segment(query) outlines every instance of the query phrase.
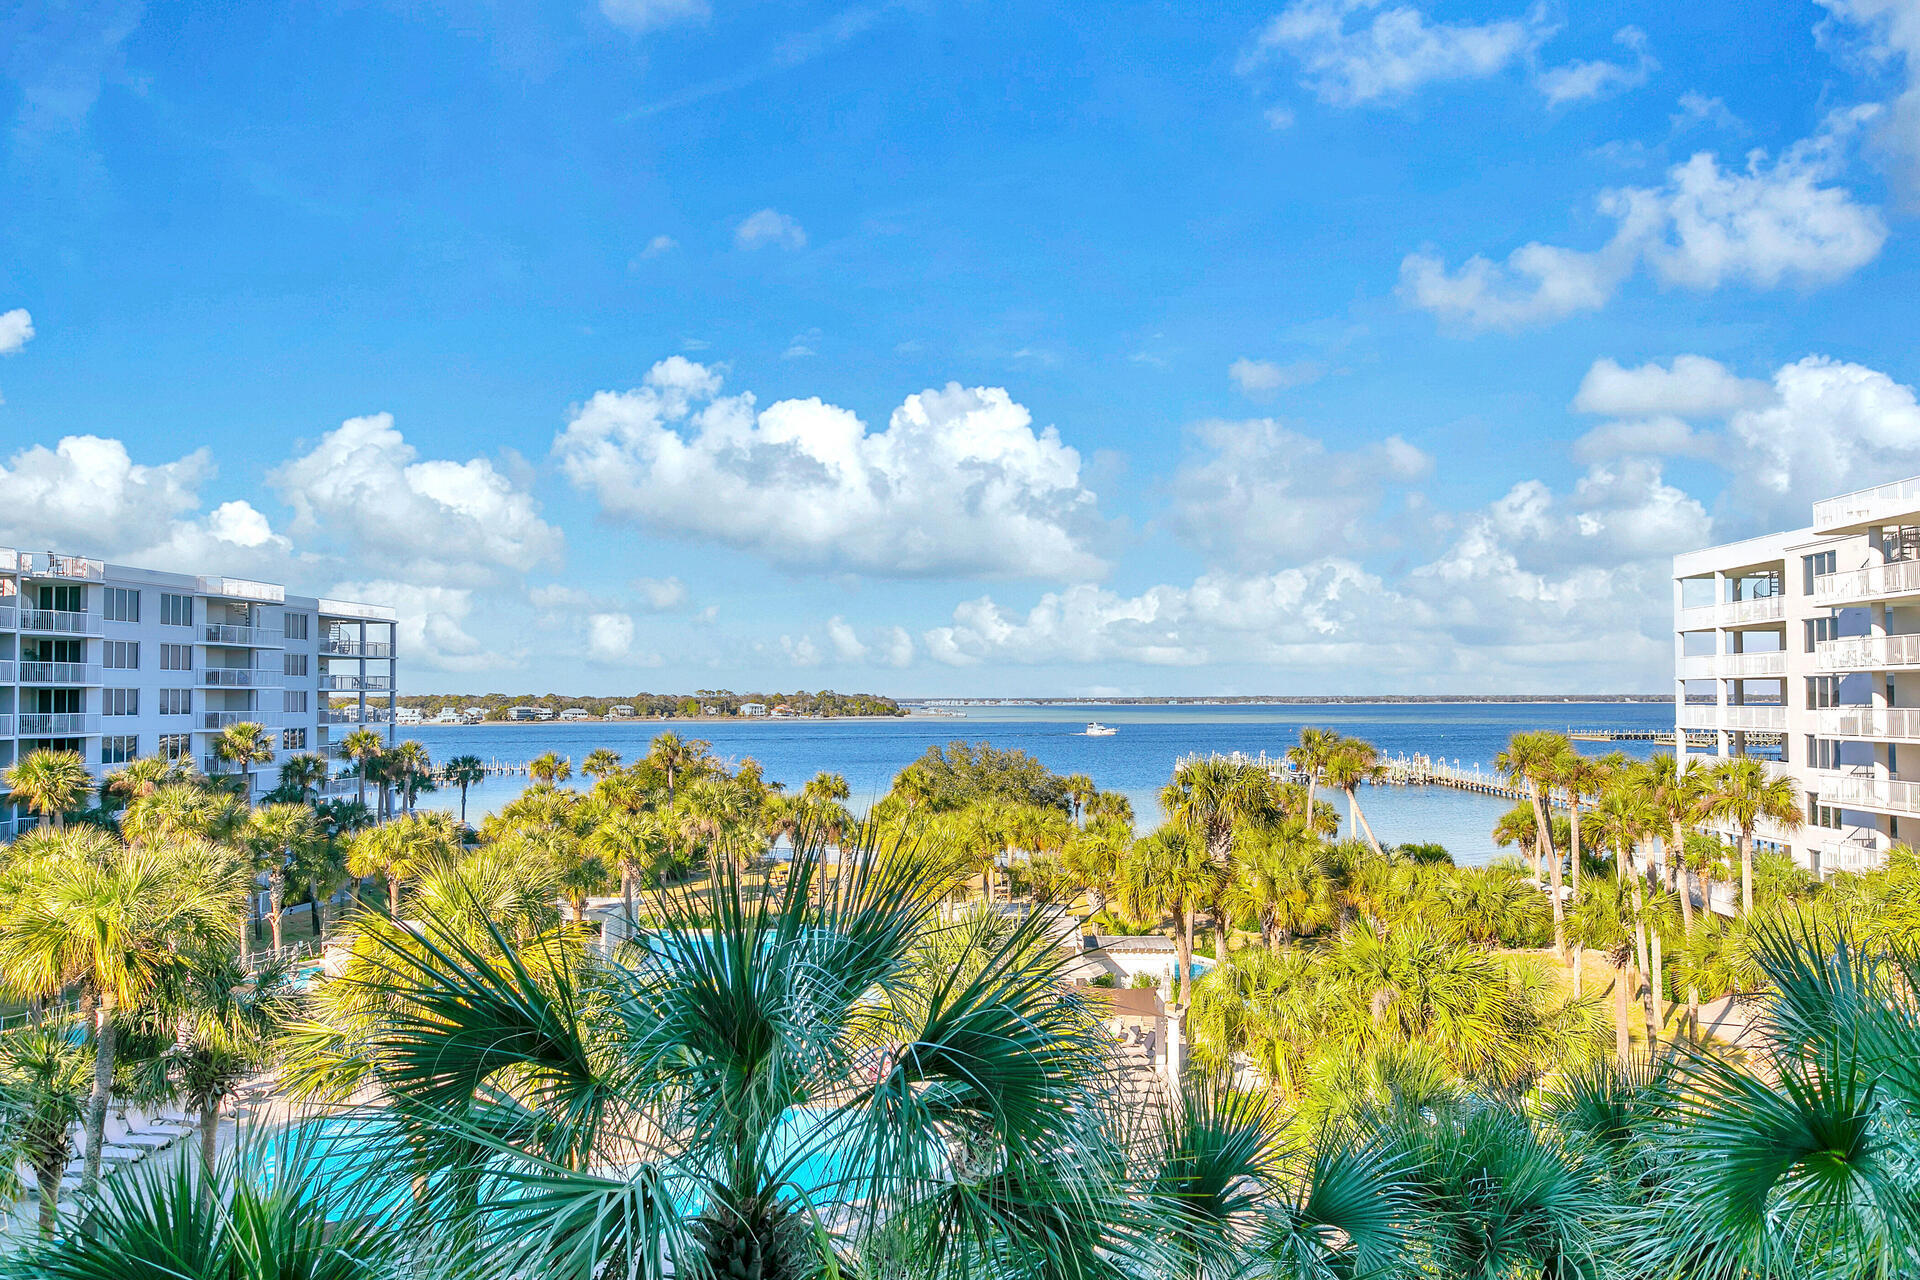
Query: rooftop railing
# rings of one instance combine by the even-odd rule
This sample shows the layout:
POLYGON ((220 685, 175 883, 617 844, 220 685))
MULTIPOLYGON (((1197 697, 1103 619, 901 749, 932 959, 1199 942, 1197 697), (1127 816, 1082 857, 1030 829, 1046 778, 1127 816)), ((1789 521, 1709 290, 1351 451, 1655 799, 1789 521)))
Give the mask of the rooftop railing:
POLYGON ((282 586, 270 583, 219 576, 201 576, 198 580, 199 591, 204 595, 277 604, 284 602, 285 592, 282 586))
POLYGON ((104 579, 104 563, 100 560, 48 552, 21 556, 20 572, 30 577, 88 581, 100 581, 104 579))
POLYGON ((1818 501, 1813 504, 1813 524, 1816 531, 1824 531, 1920 511, 1920 476, 1887 483, 1818 501))

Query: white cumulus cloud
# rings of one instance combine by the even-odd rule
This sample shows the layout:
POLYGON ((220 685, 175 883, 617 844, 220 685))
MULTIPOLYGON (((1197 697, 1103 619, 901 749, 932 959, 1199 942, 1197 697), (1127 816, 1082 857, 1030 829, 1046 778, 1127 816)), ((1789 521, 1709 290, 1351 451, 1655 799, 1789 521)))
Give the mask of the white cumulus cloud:
POLYGON ((1889 95, 1878 107, 1872 127, 1874 141, 1910 200, 1920 199, 1920 5, 1911 0, 1818 0, 1838 21, 1852 25, 1863 44, 1868 64, 1893 82, 1889 95))
POLYGON ((859 662, 867 657, 869 650, 867 645, 860 640, 854 629, 841 617, 836 615, 829 620, 826 630, 835 658, 842 662, 859 662))
POLYGON ((601 661, 617 661, 631 654, 635 633, 634 621, 630 615, 618 612, 592 613, 587 619, 587 643, 590 656, 601 661))
POLYGON ((738 248, 751 250, 769 245, 785 249, 796 250, 805 247, 807 240, 806 232, 795 219, 772 208, 764 208, 748 216, 739 223, 735 231, 735 243, 738 248))
POLYGON ((429 582, 468 585, 557 563, 563 548, 562 533, 540 517, 538 503, 487 460, 423 459, 395 426, 389 413, 350 418, 307 451, 271 471, 267 480, 294 511, 293 533, 303 539, 320 540, 383 573, 429 582))
POLYGON ((1596 360, 1582 380, 1573 401, 1573 408, 1581 413, 1617 416, 1672 415, 1683 418, 1721 414, 1766 401, 1770 393, 1766 381, 1739 377, 1718 361, 1695 355, 1679 355, 1664 366, 1656 361, 1628 369, 1608 357, 1596 360))
POLYGON ((1521 58, 1539 38, 1540 31, 1530 20, 1502 19, 1482 23, 1434 21, 1414 6, 1385 4, 1382 0, 1298 0, 1263 25, 1242 69, 1254 69, 1284 55, 1297 63, 1303 84, 1324 101, 1345 107, 1401 99, 1430 83, 1490 77, 1521 58))
POLYGON ((1282 365, 1273 361, 1242 358, 1234 361, 1229 367, 1229 376, 1244 394, 1251 396, 1267 395, 1277 391, 1310 383, 1321 377, 1324 371, 1320 364, 1310 361, 1298 361, 1282 365))
POLYGON ((26 309, 16 308, 0 314, 0 355, 11 354, 19 351, 36 334, 29 313, 26 309))
POLYGON ((1597 60, 1577 60, 1541 71, 1535 78, 1535 83, 1550 105, 1554 107, 1611 96, 1641 86, 1659 66, 1649 51, 1646 34, 1637 27, 1625 26, 1615 33, 1614 42, 1636 56, 1631 64, 1597 60))
POLYGON ((338 581, 326 594, 333 597, 389 606, 398 612, 398 645, 402 663, 453 673, 496 670, 514 666, 525 654, 496 651, 466 629, 476 606, 472 589, 422 585, 416 582, 387 579, 338 581))
POLYGON ((1356 551, 1377 546, 1388 492, 1428 473, 1433 461, 1426 453, 1396 435, 1350 451, 1331 450, 1320 440, 1289 429, 1269 418, 1242 422, 1206 421, 1191 429, 1197 449, 1174 474, 1172 524, 1185 539, 1213 555, 1244 565, 1263 566, 1276 560, 1305 560, 1346 548, 1356 551))
POLYGON ((778 565, 903 577, 940 576, 1082 578, 1103 573, 1105 564, 1090 547, 1098 525, 1095 495, 1082 484, 1079 455, 1051 427, 1035 431, 1030 413, 999 388, 949 386, 908 396, 881 431, 871 431, 853 412, 813 399, 780 401, 759 409, 752 394, 722 395, 720 371, 674 356, 654 366, 641 387, 627 392, 600 392, 579 409, 554 444, 555 455, 570 482, 595 496, 605 511, 664 533, 699 538, 746 550, 778 565))
POLYGON ((1466 330, 1513 329, 1603 307, 1638 266, 1644 263, 1662 282, 1706 291, 1734 283, 1761 289, 1824 284, 1848 275, 1876 257, 1888 233, 1878 210, 1858 203, 1848 189, 1834 184, 1836 139, 1826 134, 1793 147, 1777 159, 1751 152, 1742 168, 1724 168, 1713 154, 1702 152, 1671 168, 1659 187, 1618 189, 1602 193, 1597 208, 1615 222, 1615 233, 1605 246, 1591 252, 1532 242, 1515 250, 1501 263, 1476 254, 1456 269, 1429 251, 1412 253, 1401 264, 1401 293, 1410 303, 1466 330))

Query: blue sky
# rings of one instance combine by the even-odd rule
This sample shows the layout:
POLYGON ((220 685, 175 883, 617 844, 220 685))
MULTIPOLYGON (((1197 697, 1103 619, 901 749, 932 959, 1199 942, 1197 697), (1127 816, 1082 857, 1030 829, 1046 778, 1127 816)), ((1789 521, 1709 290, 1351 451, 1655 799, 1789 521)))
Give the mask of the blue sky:
POLYGON ((622 0, 541 6, 443 2, 262 6, 19 5, 0 17, 0 541, 275 579, 395 602, 405 615, 414 689, 871 688, 904 694, 1658 690, 1670 679, 1668 558, 1677 550, 1804 520, 1813 497, 1920 471, 1914 299, 1920 298, 1920 0, 1600 7, 1309 0, 1261 5, 832 4, 622 0))

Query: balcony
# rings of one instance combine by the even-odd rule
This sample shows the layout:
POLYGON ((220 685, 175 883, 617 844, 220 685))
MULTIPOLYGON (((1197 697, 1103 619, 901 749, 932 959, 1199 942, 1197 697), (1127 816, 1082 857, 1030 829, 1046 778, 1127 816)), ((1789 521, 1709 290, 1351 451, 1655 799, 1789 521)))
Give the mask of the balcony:
POLYGON ((281 671, 261 668, 227 667, 208 667, 202 669, 200 685, 207 688, 275 688, 283 686, 284 676, 281 671))
POLYGON ((1909 742, 1920 742, 1920 708, 1878 708, 1867 706, 1849 706, 1820 709, 1814 713, 1817 732, 1822 736, 1854 740, 1909 742))
POLYGON ((1776 595, 1723 603, 1718 606, 1717 612, 1720 625, 1728 627, 1783 621, 1785 614, 1785 597, 1776 595))
POLYGON ((217 732, 237 724, 246 723, 258 724, 265 728, 278 728, 285 722, 284 712, 255 711, 210 711, 201 713, 198 719, 198 728, 204 731, 217 732))
POLYGON ((37 555, 25 555, 21 557, 20 572, 27 577, 81 581, 104 581, 104 563, 98 560, 82 557, 44 553, 37 555))
POLYGON ((1817 853, 1822 875, 1837 872, 1863 872, 1879 867, 1884 860, 1885 852, 1873 837, 1863 836, 1818 843, 1810 846, 1812 852, 1817 853))
POLYGON ((1778 733, 1786 730, 1786 710, 1784 706, 1721 706, 1714 704, 1689 704, 1679 708, 1677 718, 1681 729, 1713 729, 1733 731, 1778 733))
POLYGON ((1920 511, 1920 476, 1876 486, 1816 502, 1813 507, 1813 524, 1817 533, 1834 533, 1888 522, 1909 523, 1905 518, 1920 511))
POLYGON ((0 714, 0 738, 8 738, 14 736, 14 717, 10 715, 0 714))
POLYGON ((31 608, 21 610, 19 625, 20 630, 50 633, 84 635, 100 635, 101 622, 98 616, 83 612, 76 612, 31 608))
POLYGON ((386 692, 392 689, 391 676, 338 675, 329 673, 319 676, 319 688, 326 691, 367 692, 386 692))
POLYGON ((360 642, 329 637, 321 643, 322 656, 373 659, 389 659, 393 657, 394 644, 384 642, 360 642))
POLYGON ((332 709, 322 709, 318 714, 319 723, 327 725, 380 724, 389 723, 393 716, 386 709, 369 706, 363 720, 356 707, 332 709))
POLYGON ((99 716, 88 713, 28 713, 19 715, 17 732, 20 737, 54 736, 82 736, 99 734, 99 716))
POLYGON ((0 660, 0 684, 8 684, 14 681, 15 664, 10 660, 0 660))
POLYGON ((17 607, 11 602, 0 605, 0 629, 12 630, 17 628, 18 616, 17 607))
POLYGON ((1786 656, 1783 651, 1699 655, 1683 658, 1680 663, 1680 677, 1694 679, 1719 678, 1725 679, 1779 677, 1786 675, 1786 656))
POLYGON ((1920 666, 1920 633, 1903 635, 1851 637, 1819 642, 1815 650, 1815 664, 1824 671, 1870 671, 1920 666))
POLYGON ((206 644, 242 647, 281 647, 283 640, 281 631, 262 627, 231 624, 209 624, 201 626, 201 641, 206 644))
POLYGON ((1900 814, 1920 814, 1920 783, 1862 775, 1820 773, 1815 788, 1824 802, 1842 807, 1900 814))
POLYGON ((1814 580, 1814 602, 1821 607, 1836 607, 1920 594, 1920 561, 1897 561, 1889 563, 1819 575, 1814 580))
POLYGON ((101 668, 96 664, 48 661, 23 661, 18 664, 20 684, 79 686, 101 685, 101 668))

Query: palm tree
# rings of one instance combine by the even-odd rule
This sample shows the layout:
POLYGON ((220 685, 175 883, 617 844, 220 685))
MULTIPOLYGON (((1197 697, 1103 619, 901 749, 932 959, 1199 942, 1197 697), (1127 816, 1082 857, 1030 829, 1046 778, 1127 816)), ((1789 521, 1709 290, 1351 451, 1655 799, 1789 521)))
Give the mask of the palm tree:
POLYGON ((632 929, 637 924, 636 887, 642 881, 656 878, 664 869, 664 856, 668 846, 667 829, 660 815, 653 813, 635 813, 622 810, 615 812, 595 826, 586 837, 587 848, 618 868, 628 927, 632 929))
POLYGON ((1122 912, 1139 924, 1158 924, 1162 918, 1172 917, 1179 975, 1177 1010, 1183 1014, 1192 998, 1193 913, 1204 903, 1212 900, 1220 891, 1221 869, 1210 859, 1202 842, 1186 827, 1166 826, 1137 842, 1120 863, 1116 887, 1116 902, 1122 912))
POLYGON ((1329 751, 1322 766, 1322 775, 1327 784, 1341 790, 1347 799, 1350 813, 1377 857, 1384 857, 1384 853, 1357 801, 1357 789, 1361 784, 1378 780, 1386 772, 1380 763, 1377 750, 1372 744, 1359 739, 1342 737, 1329 751))
POLYGON ((303 752, 291 756, 279 765, 278 778, 280 787, 297 790, 302 803, 311 803, 319 787, 326 783, 330 774, 330 767, 325 757, 316 753, 303 752))
POLYGON ((167 973, 148 1016, 176 1041, 164 1058, 171 1090, 197 1119, 202 1167, 214 1166, 220 1112, 243 1084, 273 1063, 279 1034, 304 1009, 284 959, 271 959, 264 965, 249 967, 230 948, 210 947, 188 953, 185 963, 167 973))
POLYGON ((911 1274, 1000 1274, 1000 1259, 1053 1257, 1077 1271, 1102 1264, 1105 1201, 1113 1148, 1099 1121, 1110 1076, 1093 1009, 1061 986, 1067 958, 1037 915, 1009 930, 934 931, 944 858, 912 852, 855 859, 824 906, 809 906, 818 851, 802 847, 787 885, 749 888, 720 861, 711 896, 670 898, 648 965, 596 974, 592 1000, 553 942, 519 946, 504 965, 461 936, 430 930, 430 949, 396 939, 356 985, 310 1056, 297 1044, 291 1078, 328 1095, 365 1088, 391 1099, 405 1121, 382 1140, 389 1187, 420 1186, 422 1215, 479 1242, 485 1274, 590 1276, 606 1273, 788 1277, 886 1272, 898 1247, 912 1250, 911 1274), (521 1192, 499 1205, 472 1190, 481 1169, 503 1172, 521 1192), (478 1125, 502 1109, 540 1108, 539 1124, 478 1125), (577 1212, 607 1196, 638 1211, 577 1212), (824 1223, 887 1224, 842 1236, 824 1223), (487 1029, 475 1037, 456 1009, 473 1010, 487 1029), (682 1184, 700 1187, 697 1199, 663 1194, 682 1184), (598 1013, 603 998, 623 1011, 617 1018, 598 1013))
POLYGON ((1569 864, 1571 875, 1569 903, 1577 900, 1580 890, 1580 879, 1584 854, 1581 826, 1584 803, 1587 797, 1599 795, 1615 767, 1581 753, 1569 743, 1567 750, 1562 753, 1553 774, 1553 784, 1567 795, 1570 812, 1570 851, 1569 864))
POLYGON ((0 909, 0 965, 12 988, 48 999, 77 984, 94 1011, 93 1085, 87 1113, 83 1193, 90 1195, 99 1177, 107 1108, 114 1078, 117 1017, 138 1003, 182 944, 229 934, 236 904, 230 883, 210 873, 209 851, 182 847, 129 847, 95 833, 74 832, 42 853, 17 876, 14 898, 0 909))
POLYGON ((1096 793, 1098 789, 1092 779, 1084 774, 1072 774, 1063 779, 1064 788, 1072 807, 1072 818, 1077 825, 1080 821, 1086 805, 1096 793))
MULTIPOLYGON (((655 736, 643 762, 664 777, 667 789, 667 807, 671 813, 677 810, 679 782, 686 776, 703 772, 709 765, 711 758, 708 742, 695 739, 683 739, 676 733, 669 731, 655 736)), ((671 830, 678 821, 676 817, 671 819, 669 855, 673 855, 671 830)))
POLYGON ((1072 886, 1088 893, 1094 914, 1105 912, 1120 860, 1132 843, 1132 831, 1128 825, 1110 818, 1093 818, 1071 836, 1062 850, 1062 863, 1072 886))
POLYGON ((58 829, 64 825, 66 814, 80 808, 94 785, 94 780, 79 752, 41 749, 31 752, 1 774, 15 802, 22 804, 58 829))
POLYGON ((464 827, 467 822, 467 801, 469 788, 482 785, 486 776, 485 766, 478 756, 470 754, 462 754, 450 758, 443 767, 442 775, 449 784, 458 787, 460 792, 460 822, 464 827))
POLYGON ((89 1091, 87 1056, 62 1025, 41 1022, 0 1033, 0 1154, 9 1169, 22 1161, 32 1170, 39 1196, 38 1228, 41 1240, 51 1240, 57 1227, 60 1184, 73 1155, 73 1130, 86 1114, 89 1091))
POLYGON ((102 789, 119 795, 129 803, 144 796, 151 795, 162 786, 173 783, 192 780, 192 767, 183 760, 173 760, 157 755, 135 759, 108 775, 102 789))
POLYGON ((561 757, 555 752, 549 751, 530 761, 527 767, 529 776, 538 783, 550 787, 556 786, 572 777, 572 767, 570 759, 561 757))
POLYGON ((1342 739, 1336 731, 1303 726, 1298 745, 1287 750, 1286 759, 1295 771, 1306 778, 1306 811, 1312 813, 1316 785, 1325 777, 1327 765, 1334 751, 1342 739))
MULTIPOLYGON (((1624 912, 1640 974, 1650 975, 1651 964, 1646 923, 1645 878, 1634 865, 1634 851, 1650 834, 1660 829, 1662 815, 1650 800, 1638 773, 1617 774, 1594 807, 1592 818, 1596 839, 1614 853, 1617 886, 1631 890, 1630 903, 1620 902, 1618 909, 1624 912)), ((1657 1017, 1652 985, 1643 988, 1645 1017, 1650 1051, 1658 1047, 1661 1022, 1657 1017)))
MULTIPOLYGON (((1169 821, 1187 828, 1201 843, 1219 870, 1218 883, 1223 889, 1229 881, 1236 833, 1241 829, 1268 824, 1280 817, 1272 779, 1263 768, 1216 756, 1182 763, 1159 795, 1160 804, 1169 821)), ((1228 922, 1224 903, 1217 898, 1208 904, 1213 920, 1216 959, 1224 959, 1228 949, 1228 922)))
POLYGON ((1730 823, 1738 832, 1743 917, 1753 914, 1753 835, 1760 822, 1770 822, 1787 832, 1798 831, 1806 819, 1793 783, 1787 776, 1770 777, 1763 761, 1745 756, 1724 759, 1707 770, 1699 800, 1703 815, 1730 823))
POLYGON ((417 794, 433 789, 433 765, 427 748, 417 740, 410 739, 402 742, 386 754, 388 772, 395 786, 399 789, 405 814, 412 815, 417 794))
POLYGON ((354 761, 357 766, 357 799, 364 807, 370 766, 385 750, 385 743, 376 731, 364 727, 348 733, 339 743, 339 751, 342 757, 354 761))
POLYGON ((901 834, 905 833, 917 811, 932 801, 935 795, 934 781, 925 767, 915 762, 901 770, 894 780, 889 795, 900 800, 902 811, 901 834))
POLYGON ((226 726, 212 743, 213 755, 224 763, 238 767, 241 774, 243 800, 251 806, 253 793, 252 772, 254 765, 269 763, 273 760, 275 752, 272 732, 262 725, 254 722, 242 722, 226 726))
POLYGON ((1321 842, 1297 823, 1290 822, 1273 829, 1258 832, 1247 839, 1235 864, 1230 905, 1245 909, 1259 921, 1264 944, 1272 950, 1296 936, 1316 930, 1332 920, 1333 904, 1325 877, 1317 863, 1321 842))
MULTIPOLYGON (((378 825, 355 834, 348 842, 346 864, 348 872, 358 878, 380 875, 386 882, 387 912, 392 919, 400 920, 401 886, 403 880, 418 873, 423 867, 421 854, 432 854, 409 828, 414 823, 430 823, 432 819, 416 818, 378 825)), ((457 846, 456 839, 449 842, 449 848, 457 846)))
POLYGON ((1567 959, 1567 951, 1561 861, 1553 846, 1548 801, 1565 757, 1573 749, 1565 736, 1547 731, 1523 731, 1513 735, 1507 748, 1496 755, 1492 764, 1516 786, 1524 785, 1535 813, 1537 846, 1536 859, 1544 858, 1548 866, 1556 953, 1564 965, 1567 959))
POLYGON ((581 772, 597 782, 603 780, 621 769, 621 756, 615 751, 604 747, 595 749, 589 753, 583 762, 581 772))
POLYGON ((319 821, 310 806, 296 804, 270 804, 251 811, 242 841, 251 856, 252 869, 266 873, 272 949, 278 953, 283 947, 282 924, 288 878, 291 870, 309 859, 312 846, 324 839, 319 821))
POLYGON ((122 815, 121 830, 128 842, 137 845, 194 840, 221 842, 231 840, 244 824, 247 811, 237 797, 228 792, 214 790, 194 782, 168 782, 133 800, 122 815))

